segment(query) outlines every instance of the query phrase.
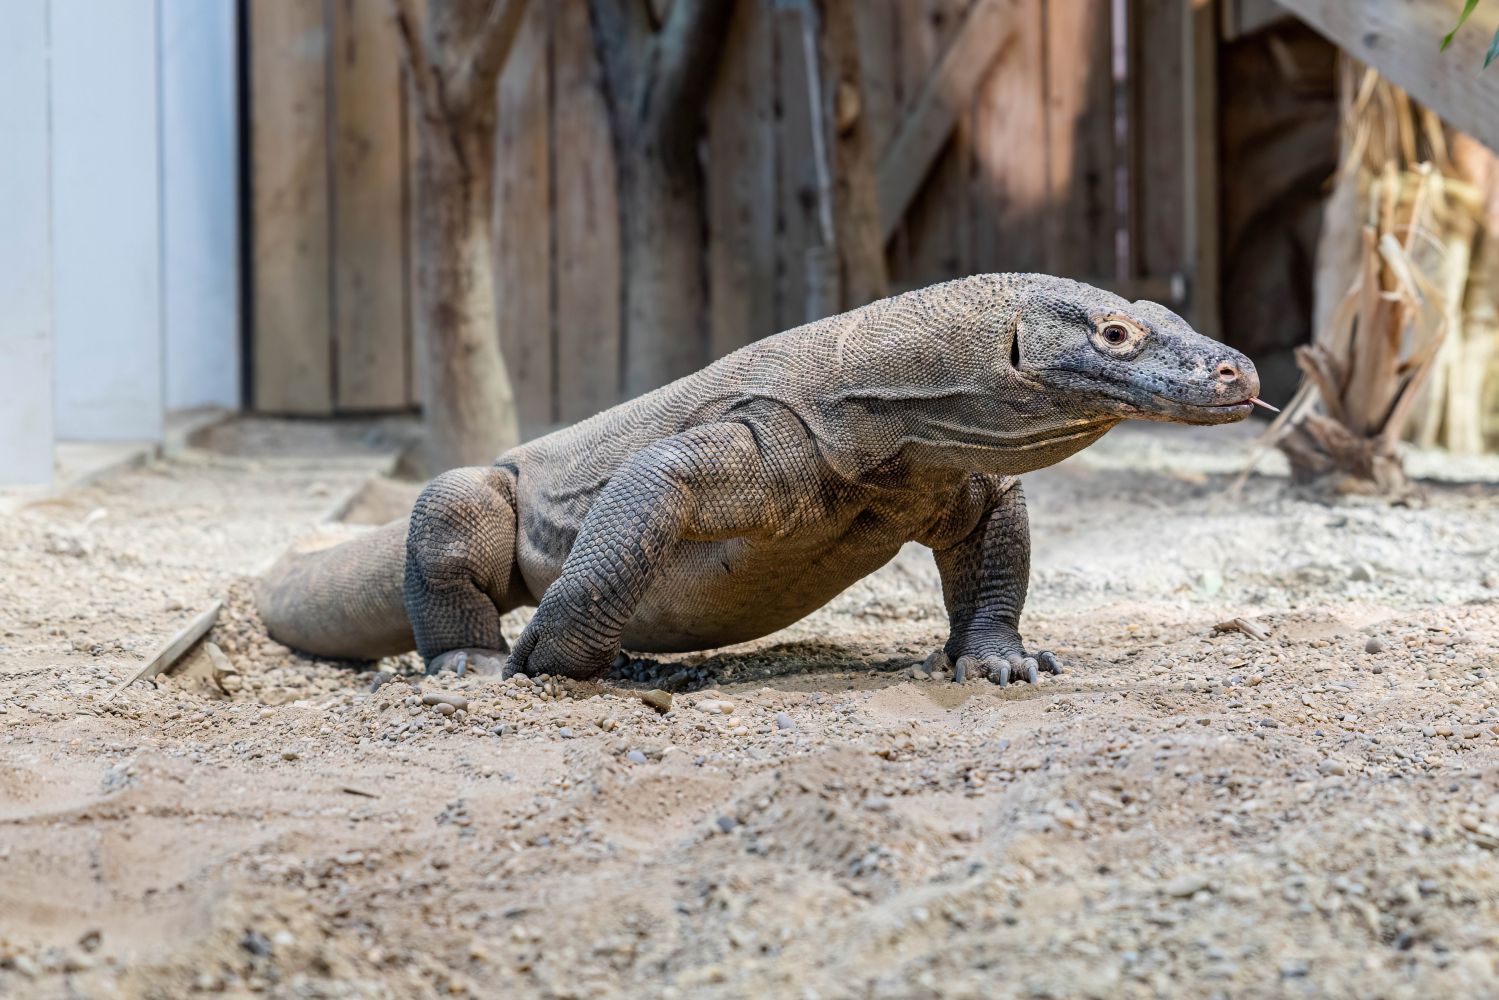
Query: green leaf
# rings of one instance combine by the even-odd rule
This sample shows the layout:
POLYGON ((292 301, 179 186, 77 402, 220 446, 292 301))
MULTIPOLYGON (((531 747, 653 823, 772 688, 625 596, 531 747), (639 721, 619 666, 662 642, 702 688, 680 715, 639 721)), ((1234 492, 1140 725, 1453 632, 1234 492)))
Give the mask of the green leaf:
POLYGON ((1440 48, 1441 51, 1445 51, 1450 45, 1456 33, 1462 26, 1477 6, 1478 0, 1466 0, 1464 7, 1455 26, 1443 39, 1440 48))
POLYGON ((1485 55, 1484 64, 1485 69, 1494 61, 1499 58, 1499 30, 1496 30, 1494 38, 1485 55))

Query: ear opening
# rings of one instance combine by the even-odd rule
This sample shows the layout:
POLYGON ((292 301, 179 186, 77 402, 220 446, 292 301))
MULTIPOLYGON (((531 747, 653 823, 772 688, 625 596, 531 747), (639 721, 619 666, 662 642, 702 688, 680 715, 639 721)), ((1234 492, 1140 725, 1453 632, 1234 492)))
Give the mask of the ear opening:
POLYGON ((1010 364, 1013 369, 1018 370, 1021 362, 1020 343, 1020 324, 1016 323, 1012 332, 1012 336, 1010 348, 1010 364))

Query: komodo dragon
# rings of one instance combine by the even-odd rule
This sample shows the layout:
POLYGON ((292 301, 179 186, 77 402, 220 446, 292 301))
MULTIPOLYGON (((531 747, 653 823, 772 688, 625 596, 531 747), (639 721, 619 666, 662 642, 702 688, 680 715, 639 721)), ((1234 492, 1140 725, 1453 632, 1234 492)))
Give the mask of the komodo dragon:
POLYGON ((1170 310, 1060 278, 1030 274, 990 274, 964 278, 893 297, 753 343, 686 377, 572 426, 507 451, 493 465, 446 471, 426 485, 409 517, 331 548, 283 557, 257 588, 260 614, 275 640, 316 655, 369 659, 417 648, 431 671, 462 665, 486 672, 507 668, 501 614, 533 603, 538 609, 508 654, 508 669, 584 678, 605 673, 620 651, 677 652, 721 647, 761 637, 799 620, 890 560, 908 540, 931 547, 939 567, 951 634, 931 660, 952 662, 955 676, 1037 680, 1038 670, 1061 671, 1051 651, 1028 652, 1017 629, 1029 575, 1029 526, 1019 476, 1077 453, 1125 418, 1212 425, 1244 419, 1257 401, 1258 376, 1245 356, 1197 333, 1170 310))

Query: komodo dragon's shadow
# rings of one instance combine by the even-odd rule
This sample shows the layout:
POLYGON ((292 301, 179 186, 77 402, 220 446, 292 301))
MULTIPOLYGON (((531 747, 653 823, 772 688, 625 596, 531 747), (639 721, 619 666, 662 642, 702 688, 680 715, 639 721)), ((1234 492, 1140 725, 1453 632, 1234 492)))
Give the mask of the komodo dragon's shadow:
POLYGON ((702 660, 666 661, 620 655, 606 677, 608 683, 661 689, 672 692, 693 692, 728 683, 743 684, 801 675, 823 675, 839 673, 890 674, 910 667, 914 660, 909 654, 865 655, 847 646, 800 640, 746 651, 716 653, 702 660))

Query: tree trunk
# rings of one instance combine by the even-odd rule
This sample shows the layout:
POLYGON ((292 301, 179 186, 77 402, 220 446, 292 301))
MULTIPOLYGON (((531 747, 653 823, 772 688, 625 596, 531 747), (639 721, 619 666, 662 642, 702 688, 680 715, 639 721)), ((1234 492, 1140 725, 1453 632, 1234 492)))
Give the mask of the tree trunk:
POLYGON ((624 391, 628 397, 644 393, 699 369, 707 359, 705 230, 704 186, 695 151, 676 151, 674 156, 647 141, 637 142, 627 139, 618 151, 623 279, 624 391))
POLYGON ((422 130, 417 176, 417 310, 426 333, 424 399, 427 433, 424 463, 428 474, 466 465, 486 465, 519 438, 512 388, 498 344, 490 209, 493 150, 493 136, 477 135, 461 145, 477 162, 460 163, 453 151, 454 137, 434 122, 422 130))
POLYGON ((882 225, 879 213, 876 163, 869 134, 868 116, 863 113, 862 83, 854 0, 819 0, 821 26, 818 47, 823 79, 831 95, 834 226, 840 264, 843 309, 851 309, 889 295, 882 225))
POLYGON ((628 396, 645 392, 698 369, 707 357, 706 211, 703 179, 697 153, 705 104, 734 5, 733 0, 674 0, 659 12, 660 25, 652 24, 652 11, 637 0, 588 0, 595 47, 604 78, 619 178, 624 362, 624 390, 628 396))
POLYGON ((419 145, 414 195, 417 204, 415 244, 417 322, 425 332, 423 401, 427 433, 418 471, 427 476, 462 465, 486 465, 518 441, 518 425, 510 379, 499 346, 491 223, 497 80, 518 30, 526 0, 390 0, 393 25, 400 39, 404 68, 411 82, 419 145))

